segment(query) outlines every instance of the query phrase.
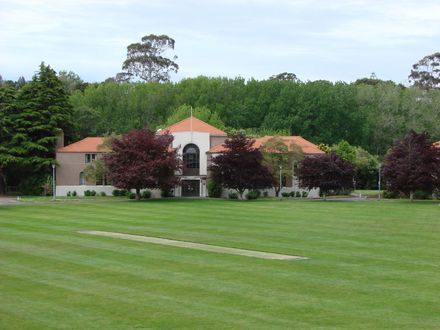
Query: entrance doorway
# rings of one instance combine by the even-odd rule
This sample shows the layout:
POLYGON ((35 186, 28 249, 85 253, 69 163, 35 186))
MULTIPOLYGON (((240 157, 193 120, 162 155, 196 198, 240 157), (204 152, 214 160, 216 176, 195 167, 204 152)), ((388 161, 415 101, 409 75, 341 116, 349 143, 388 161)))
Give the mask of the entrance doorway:
POLYGON ((199 197, 200 195, 200 181, 198 180, 183 180, 181 181, 182 191, 182 197, 199 197))

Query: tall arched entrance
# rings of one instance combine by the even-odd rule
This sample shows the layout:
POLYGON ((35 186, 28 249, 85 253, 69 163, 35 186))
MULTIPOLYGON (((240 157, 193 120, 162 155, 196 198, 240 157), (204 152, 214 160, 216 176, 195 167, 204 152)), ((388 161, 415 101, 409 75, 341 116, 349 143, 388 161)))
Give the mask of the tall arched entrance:
POLYGON ((183 175, 186 176, 198 176, 200 172, 200 152, 198 147, 194 144, 189 144, 184 147, 183 152, 183 175))
POLYGON ((183 176, 187 178, 181 180, 181 195, 184 197, 196 197, 200 196, 200 180, 193 177, 200 176, 200 151, 197 145, 190 143, 185 146, 183 150, 183 176))

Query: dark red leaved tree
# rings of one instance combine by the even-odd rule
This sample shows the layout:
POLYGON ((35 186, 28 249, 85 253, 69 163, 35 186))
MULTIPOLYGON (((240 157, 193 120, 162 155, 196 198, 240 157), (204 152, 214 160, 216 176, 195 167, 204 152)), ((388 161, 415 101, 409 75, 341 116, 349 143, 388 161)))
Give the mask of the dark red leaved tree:
POLYGON ((172 187, 178 184, 178 179, 175 174, 181 167, 181 162, 177 154, 177 150, 172 149, 173 136, 169 134, 157 135, 153 132, 146 129, 134 130, 124 135, 121 139, 115 139, 112 143, 111 147, 112 151, 104 157, 105 163, 109 173, 109 179, 115 187, 125 189, 136 189, 136 199, 140 200, 140 190, 147 188, 151 189, 158 188, 167 188, 172 187))
POLYGON ((437 197, 440 197, 440 141, 435 144, 434 143, 435 161, 436 165, 433 172, 433 181, 435 192, 436 190, 437 197))
POLYGON ((412 131, 402 139, 396 142, 394 146, 390 149, 385 157, 384 163, 382 167, 382 172, 386 185, 387 190, 398 193, 403 193, 410 196, 412 201, 415 190, 420 190, 428 192, 432 192, 438 183, 438 179, 440 164, 439 150, 432 145, 427 133, 417 133, 412 131))
POLYGON ((330 153, 305 157, 302 162, 301 162, 297 172, 301 187, 310 189, 319 187, 324 197, 331 191, 350 189, 353 185, 354 167, 350 162, 343 159, 334 153, 330 153))
POLYGON ((261 152, 257 149, 253 147, 255 140, 250 139, 240 134, 233 136, 225 141, 224 145, 226 150, 220 155, 213 158, 210 168, 212 179, 226 188, 236 190, 243 199, 243 194, 246 189, 263 189, 272 187, 275 181, 272 174, 267 167, 263 165, 263 157, 261 152))

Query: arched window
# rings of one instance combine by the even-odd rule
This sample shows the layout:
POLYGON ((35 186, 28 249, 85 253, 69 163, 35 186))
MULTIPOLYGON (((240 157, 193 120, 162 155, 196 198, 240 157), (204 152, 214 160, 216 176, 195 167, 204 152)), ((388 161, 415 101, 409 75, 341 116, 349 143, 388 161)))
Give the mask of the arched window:
POLYGON ((79 177, 79 184, 81 185, 85 185, 85 180, 84 173, 82 172, 80 172, 79 177))
POLYGON ((200 152, 198 147, 194 144, 189 144, 184 147, 183 152, 183 175, 199 175, 200 161, 200 152))

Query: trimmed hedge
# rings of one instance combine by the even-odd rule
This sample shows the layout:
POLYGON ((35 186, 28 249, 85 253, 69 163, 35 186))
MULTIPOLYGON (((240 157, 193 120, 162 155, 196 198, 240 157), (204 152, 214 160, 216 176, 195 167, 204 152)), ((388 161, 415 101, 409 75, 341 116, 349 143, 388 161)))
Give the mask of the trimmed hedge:
POLYGON ((238 199, 238 193, 234 192, 230 192, 228 195, 228 198, 231 199, 236 199, 234 200, 238 199))
POLYGON ((151 198, 151 191, 147 190, 143 191, 141 194, 141 198, 143 199, 147 199, 151 198))
POLYGON ((208 184, 207 189, 208 187, 208 196, 214 198, 220 198, 222 193, 222 186, 214 181, 209 181, 208 184))
POLYGON ((249 200, 256 199, 260 197, 261 193, 260 191, 251 191, 249 192, 245 195, 245 196, 247 200, 249 200))

